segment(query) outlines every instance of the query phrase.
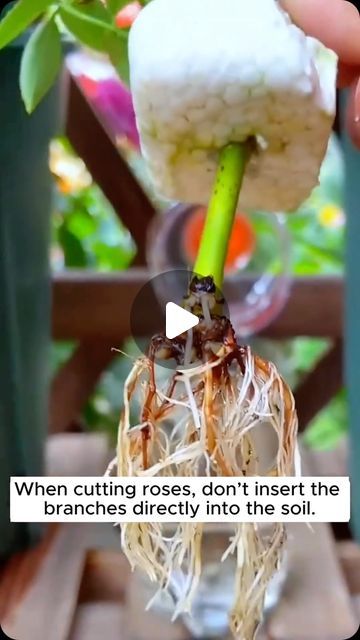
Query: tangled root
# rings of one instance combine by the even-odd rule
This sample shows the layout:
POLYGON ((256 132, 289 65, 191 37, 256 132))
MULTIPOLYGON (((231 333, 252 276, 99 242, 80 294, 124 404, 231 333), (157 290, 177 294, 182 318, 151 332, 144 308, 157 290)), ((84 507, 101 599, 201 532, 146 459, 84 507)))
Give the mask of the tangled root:
MULTIPOLYGON (((148 356, 137 360, 125 384, 124 407, 119 426, 117 453, 117 472, 119 476, 289 476, 295 474, 297 420, 293 395, 274 365, 253 354, 250 348, 238 346, 229 319, 209 312, 216 307, 209 293, 191 299, 189 306, 193 311, 200 303, 202 311, 199 326, 170 343, 163 335, 152 339, 148 356), (159 380, 154 359, 160 351, 162 357, 174 358, 177 364, 175 372, 169 370, 167 380, 159 380), (140 403, 140 421, 131 422, 135 402, 140 403)), ((189 613, 202 571, 202 538, 204 525, 197 523, 178 523, 169 533, 169 527, 162 523, 130 523, 122 525, 122 547, 132 566, 140 568, 162 589, 175 593, 174 579, 176 575, 176 607, 174 618, 183 613, 189 613)), ((281 560, 281 552, 285 537, 284 524, 274 524, 271 535, 264 539, 255 523, 234 524, 234 534, 223 557, 237 553, 234 603, 230 616, 230 624, 233 635, 242 640, 252 640, 261 621, 266 589, 281 560)))

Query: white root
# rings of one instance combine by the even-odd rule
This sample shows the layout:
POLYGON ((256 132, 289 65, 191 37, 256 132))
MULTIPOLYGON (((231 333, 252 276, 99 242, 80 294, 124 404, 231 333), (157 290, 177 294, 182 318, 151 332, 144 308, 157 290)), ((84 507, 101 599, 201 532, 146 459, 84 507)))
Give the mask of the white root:
MULTIPOLYGON (((222 357, 203 364, 175 372, 172 393, 154 383, 154 363, 148 358, 141 358, 135 364, 125 384, 124 407, 119 426, 117 458, 117 472, 119 476, 183 476, 208 475, 247 476, 251 475, 288 476, 299 472, 299 457, 296 444, 297 422, 293 396, 273 364, 263 361, 248 349, 244 351, 243 367, 236 359, 228 366, 229 351, 222 357), (138 425, 132 425, 130 419, 131 402, 140 391, 142 396, 142 405, 147 411, 147 422, 142 415, 138 425)), ((202 538, 204 525, 197 523, 179 523, 170 531, 167 525, 156 523, 128 523, 121 526, 122 547, 133 568, 139 567, 162 589, 171 589, 173 578, 177 575, 175 616, 189 612, 202 572, 202 538)), ((261 619, 266 589, 279 564, 285 536, 284 524, 275 524, 269 538, 264 539, 255 524, 238 523, 222 560, 236 552, 237 560, 234 603, 229 620, 234 637, 244 640, 253 640, 261 619)), ((186 353, 190 352, 191 345, 186 344, 186 353)))

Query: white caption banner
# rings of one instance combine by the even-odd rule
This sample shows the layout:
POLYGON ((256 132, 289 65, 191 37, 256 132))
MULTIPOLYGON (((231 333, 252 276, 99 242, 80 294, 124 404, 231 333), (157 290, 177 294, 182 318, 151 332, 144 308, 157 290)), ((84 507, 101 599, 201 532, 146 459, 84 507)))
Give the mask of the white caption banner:
POLYGON ((10 483, 10 517, 12 522, 199 522, 207 523, 230 522, 348 522, 350 518, 350 483, 348 477, 265 478, 261 477, 243 478, 202 477, 186 478, 84 478, 75 477, 65 478, 32 478, 12 477, 10 483))

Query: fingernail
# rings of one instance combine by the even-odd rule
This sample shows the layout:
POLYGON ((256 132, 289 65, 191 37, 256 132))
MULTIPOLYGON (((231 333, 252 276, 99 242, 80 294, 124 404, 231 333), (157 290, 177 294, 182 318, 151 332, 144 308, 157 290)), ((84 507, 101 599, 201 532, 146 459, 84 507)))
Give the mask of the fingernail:
POLYGON ((346 120, 348 131, 353 142, 357 148, 360 148, 360 77, 357 82, 353 84, 349 97, 346 120))
POLYGON ((354 120, 356 124, 360 123, 360 78, 359 78, 355 87, 354 98, 354 120))

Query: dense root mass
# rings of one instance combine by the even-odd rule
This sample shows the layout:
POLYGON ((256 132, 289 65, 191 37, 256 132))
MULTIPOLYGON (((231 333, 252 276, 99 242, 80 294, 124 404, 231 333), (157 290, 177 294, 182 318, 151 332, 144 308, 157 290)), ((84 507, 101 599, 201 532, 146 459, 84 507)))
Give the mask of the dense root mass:
MULTIPOLYGON (((209 293, 199 295, 192 293, 188 300, 188 308, 202 311, 199 325, 187 334, 171 342, 161 335, 152 339, 148 357, 139 358, 127 379, 124 395, 124 410, 120 420, 117 455, 117 471, 119 476, 244 476, 257 475, 280 476, 293 475, 296 449, 297 417, 291 392, 274 365, 253 354, 250 348, 238 346, 229 320, 211 311, 215 303, 209 293), (174 358, 177 364, 175 372, 167 370, 167 378, 159 375, 154 358, 160 353, 162 357, 174 358), (134 407, 141 419, 133 421, 134 407)), ((201 575, 203 525, 198 523, 180 523, 170 530, 168 525, 152 523, 130 523, 122 526, 122 545, 131 565, 145 571, 151 580, 176 595, 176 615, 191 611, 191 605, 201 575)), ((234 636, 242 640, 252 640, 260 623, 266 589, 279 564, 285 533, 283 524, 274 524, 271 535, 263 538, 256 524, 234 524, 234 532, 225 555, 237 553, 234 606, 230 614, 230 624, 234 636)))

